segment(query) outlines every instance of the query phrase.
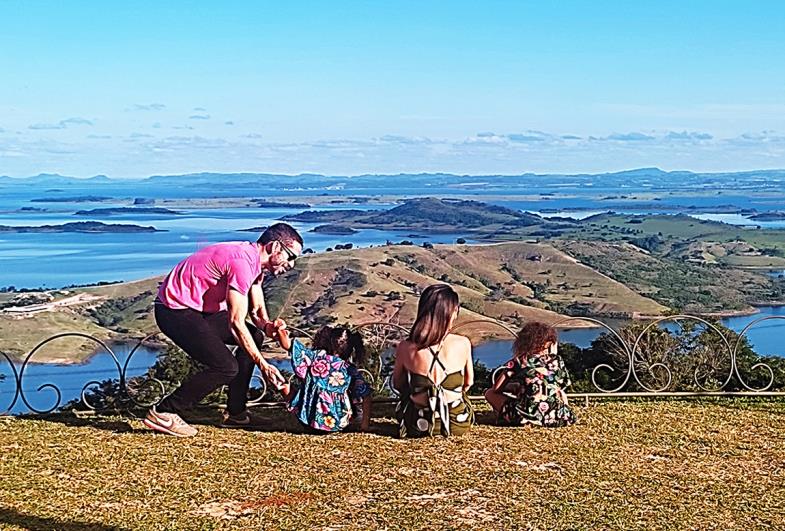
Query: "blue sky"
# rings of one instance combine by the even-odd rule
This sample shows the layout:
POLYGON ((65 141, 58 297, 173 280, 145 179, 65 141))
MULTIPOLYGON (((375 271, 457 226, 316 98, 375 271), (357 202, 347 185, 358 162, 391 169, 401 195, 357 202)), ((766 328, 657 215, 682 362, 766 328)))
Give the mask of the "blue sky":
POLYGON ((458 173, 597 172, 645 166, 702 171, 717 171, 785 167, 785 1, 541 2, 179 2, 37 2, 0 0, 0 175, 24 176, 44 172, 125 177, 204 171, 314 172, 340 174, 446 171, 458 173))

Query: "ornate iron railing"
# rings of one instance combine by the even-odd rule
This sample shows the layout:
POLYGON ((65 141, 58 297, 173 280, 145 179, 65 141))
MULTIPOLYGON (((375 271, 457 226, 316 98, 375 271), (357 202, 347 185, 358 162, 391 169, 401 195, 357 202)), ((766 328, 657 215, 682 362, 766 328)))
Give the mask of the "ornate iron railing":
MULTIPOLYGON (((568 328, 571 323, 581 322, 603 328, 612 347, 614 363, 601 362, 591 369, 591 385, 594 391, 569 394, 574 397, 588 398, 593 397, 664 396, 785 396, 785 392, 771 390, 775 380, 775 370, 762 360, 754 363, 747 370, 765 375, 763 385, 751 384, 747 374, 743 373, 738 361, 743 342, 749 331, 764 321, 785 320, 785 316, 767 316, 751 321, 732 342, 716 325, 700 317, 688 315, 673 315, 652 320, 635 336, 627 337, 600 320, 587 317, 568 317, 554 325, 560 328, 568 328), (696 364, 692 377, 693 391, 673 390, 673 367, 661 360, 651 357, 646 348, 646 338, 667 323, 693 322, 717 338, 716 346, 721 352, 712 352, 714 361, 721 360, 725 363, 720 367, 707 361, 696 364), (712 377, 718 370, 725 371, 717 378, 712 377), (735 389, 729 389, 732 381, 735 389)), ((88 334, 67 332, 52 336, 40 342, 18 362, 0 350, 0 373, 6 378, 0 381, 0 409, 1 414, 12 412, 21 404, 32 413, 49 413, 62 406, 62 392, 55 383, 41 383, 32 393, 47 393, 49 397, 46 408, 33 404, 23 384, 29 367, 36 362, 35 357, 44 347, 60 340, 76 338, 95 344, 95 356, 108 355, 116 372, 116 393, 111 407, 122 409, 151 406, 167 394, 167 383, 148 376, 129 378, 128 373, 131 360, 141 347, 157 337, 159 333, 140 338, 122 363, 109 344, 88 334)), ((355 327, 363 335, 367 349, 375 355, 372 367, 364 370, 368 379, 376 383, 378 389, 384 388, 393 396, 385 361, 397 343, 408 334, 408 327, 388 322, 370 322, 355 327)), ((495 321, 475 320, 455 326, 452 331, 458 333, 469 327, 476 329, 488 326, 512 340, 517 333, 506 325, 495 321)), ((81 402, 89 409, 101 409, 102 405, 91 403, 90 389, 99 387, 104 382, 92 379, 84 383, 80 395, 81 402)), ((259 396, 248 405, 266 404, 267 387, 258 373, 254 377, 260 386, 259 396)), ((306 330, 291 329, 299 336, 310 336, 306 330)), ((492 372, 494 381, 501 367, 492 372)), ((686 355, 700 355, 698 351, 686 355)))

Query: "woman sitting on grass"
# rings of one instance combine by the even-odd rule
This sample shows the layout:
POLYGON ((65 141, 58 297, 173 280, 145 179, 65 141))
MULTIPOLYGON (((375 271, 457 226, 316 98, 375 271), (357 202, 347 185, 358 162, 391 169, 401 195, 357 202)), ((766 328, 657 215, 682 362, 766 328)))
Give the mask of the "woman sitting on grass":
POLYGON ((416 320, 407 339, 401 342, 396 349, 392 383, 401 396, 396 409, 396 416, 399 422, 400 437, 420 437, 440 433, 444 436, 463 434, 469 430, 474 420, 474 413, 465 393, 473 383, 474 376, 470 341, 466 337, 448 333, 459 312, 459 297, 448 285, 438 284, 427 287, 420 297, 416 320))
POLYGON ((281 347, 290 352, 294 374, 300 384, 293 392, 289 384, 284 385, 282 392, 289 402, 288 409, 304 424, 313 429, 325 432, 341 431, 353 421, 359 421, 361 431, 368 431, 371 412, 371 389, 356 366, 364 363, 366 355, 361 335, 344 327, 323 326, 314 337, 312 349, 308 349, 297 339, 292 340, 287 329, 278 329, 278 339, 281 347))
POLYGON ((518 334, 513 346, 514 356, 491 389, 486 390, 485 397, 497 414, 499 423, 507 425, 520 425, 531 424, 547 427, 557 427, 569 425, 575 422, 576 418, 568 403, 564 388, 571 384, 563 361, 557 352, 557 335, 554 328, 541 322, 533 322, 525 325, 518 334))

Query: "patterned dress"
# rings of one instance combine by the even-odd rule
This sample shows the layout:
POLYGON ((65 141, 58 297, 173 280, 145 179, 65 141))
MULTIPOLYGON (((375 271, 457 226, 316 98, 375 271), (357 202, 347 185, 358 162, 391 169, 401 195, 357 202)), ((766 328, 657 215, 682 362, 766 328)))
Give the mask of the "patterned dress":
POLYGON ((508 383, 519 384, 516 396, 509 398, 505 403, 499 416, 500 423, 512 425, 521 425, 529 423, 545 427, 559 427, 573 424, 577 418, 567 403, 564 388, 570 385, 569 376, 563 361, 559 355, 533 356, 527 357, 524 362, 516 358, 507 363, 507 371, 508 383))
POLYGON ((324 351, 314 351, 307 348, 295 339, 292 343, 291 358, 294 374, 301 382, 290 402, 288 408, 302 423, 314 429, 329 432, 339 431, 347 427, 356 415, 357 408, 364 398, 372 393, 371 388, 354 365, 324 351))

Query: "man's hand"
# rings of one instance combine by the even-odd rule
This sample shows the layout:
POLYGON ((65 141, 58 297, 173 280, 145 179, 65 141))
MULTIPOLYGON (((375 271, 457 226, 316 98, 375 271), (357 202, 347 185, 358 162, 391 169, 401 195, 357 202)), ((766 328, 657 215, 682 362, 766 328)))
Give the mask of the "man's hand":
POLYGON ((259 363, 260 370, 265 380, 276 389, 281 389, 286 383, 286 381, 278 369, 274 366, 266 362, 259 363))

